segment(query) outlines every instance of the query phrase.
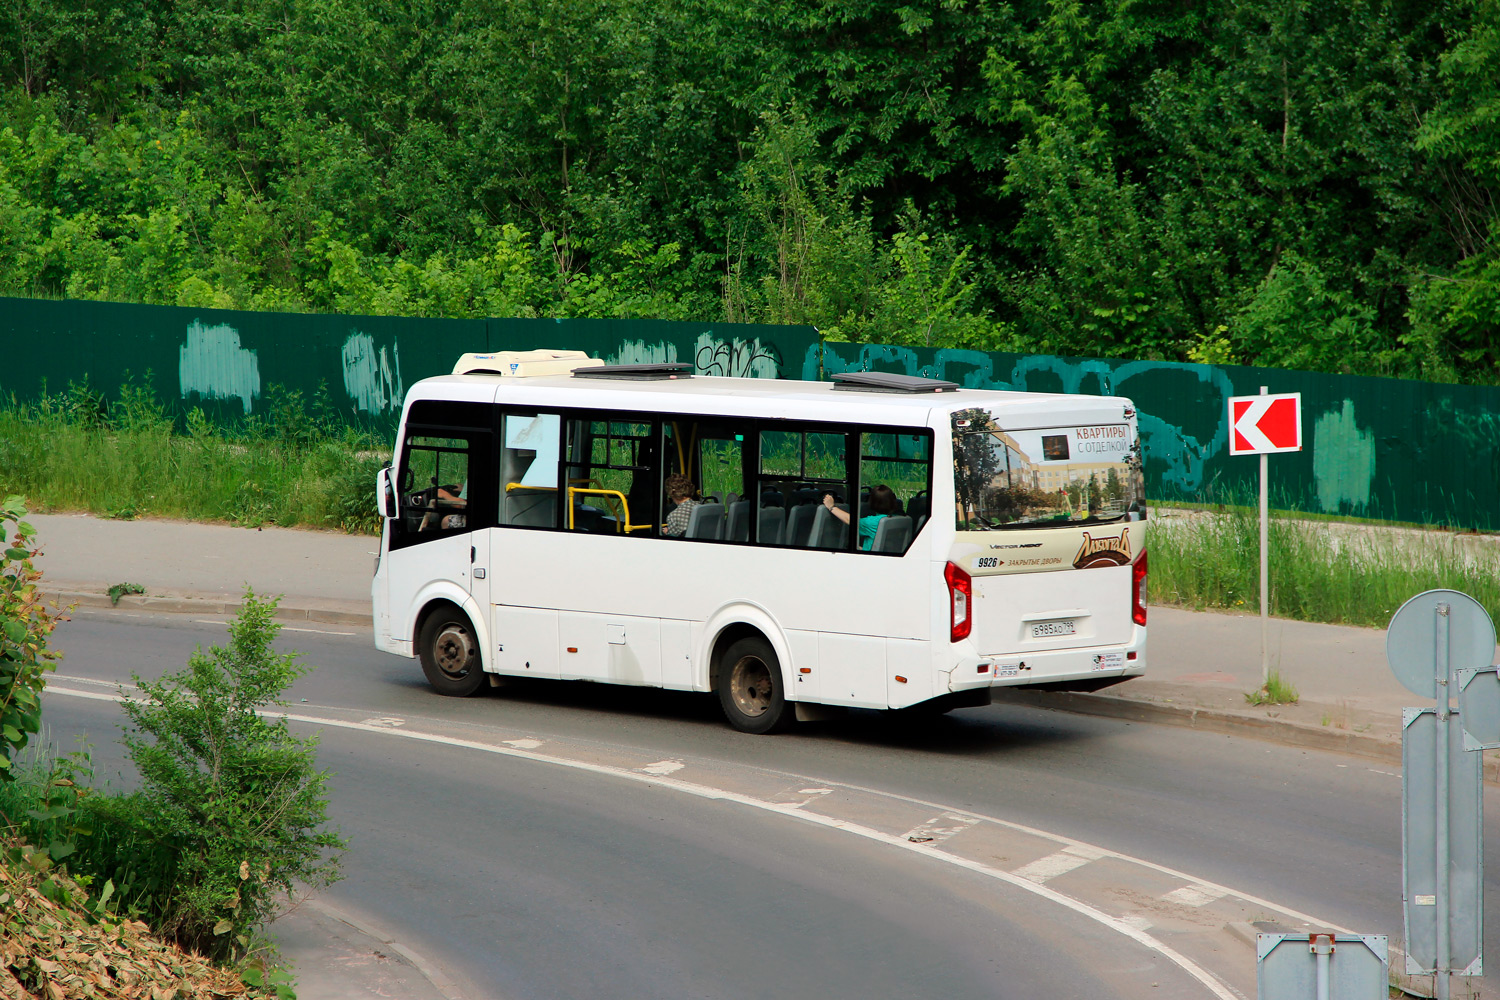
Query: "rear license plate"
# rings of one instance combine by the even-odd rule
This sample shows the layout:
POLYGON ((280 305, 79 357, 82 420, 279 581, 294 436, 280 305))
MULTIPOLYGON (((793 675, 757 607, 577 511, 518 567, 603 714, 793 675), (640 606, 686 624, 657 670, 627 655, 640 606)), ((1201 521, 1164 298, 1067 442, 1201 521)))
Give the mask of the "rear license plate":
POLYGON ((1076 623, 1072 620, 1042 622, 1034 623, 1032 627, 1032 638, 1039 638, 1072 635, 1076 633, 1076 623))

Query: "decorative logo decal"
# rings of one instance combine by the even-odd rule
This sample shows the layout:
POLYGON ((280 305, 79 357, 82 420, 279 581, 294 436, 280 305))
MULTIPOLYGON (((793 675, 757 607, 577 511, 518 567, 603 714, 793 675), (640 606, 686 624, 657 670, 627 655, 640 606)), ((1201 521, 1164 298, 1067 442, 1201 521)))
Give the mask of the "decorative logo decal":
POLYGON ((1089 568, 1126 565, 1131 562, 1131 550, 1128 538, 1129 528, 1124 528, 1119 536, 1094 539, 1087 531, 1083 533, 1081 546, 1073 561, 1074 568, 1089 568))

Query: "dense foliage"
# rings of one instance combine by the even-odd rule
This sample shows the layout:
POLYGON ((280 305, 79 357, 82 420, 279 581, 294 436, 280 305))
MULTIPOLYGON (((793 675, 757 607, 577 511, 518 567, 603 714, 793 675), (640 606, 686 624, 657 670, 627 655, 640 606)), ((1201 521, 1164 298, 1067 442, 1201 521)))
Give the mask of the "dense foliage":
POLYGON ((0 494, 4 498, 0 505, 0 784, 13 779, 13 758, 40 729, 41 696, 45 688, 45 676, 59 655, 48 649, 48 638, 62 615, 47 607, 38 586, 41 575, 31 559, 39 552, 33 527, 23 519, 26 514, 23 496, 0 494))
POLYGON ((0 288, 30 294, 253 308, 442 315, 636 316, 806 322, 844 339, 1202 360, 1500 382, 1500 128, 1500 0, 1313 2, 1309 0, 939 0, 900 6, 861 0, 417 0, 397 7, 361 0, 17 0, 0 14, 0 288))

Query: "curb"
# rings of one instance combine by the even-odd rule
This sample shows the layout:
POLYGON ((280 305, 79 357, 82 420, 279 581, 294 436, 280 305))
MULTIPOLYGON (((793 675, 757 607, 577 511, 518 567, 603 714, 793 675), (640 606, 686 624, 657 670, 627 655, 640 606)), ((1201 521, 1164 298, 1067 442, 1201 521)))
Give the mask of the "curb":
MULTIPOLYGON (((215 597, 122 595, 115 602, 106 594, 92 591, 55 590, 44 592, 45 599, 58 604, 119 609, 131 609, 169 613, 189 613, 233 615, 243 607, 240 601, 215 597)), ((277 607, 276 619, 372 627, 372 614, 323 607, 283 604, 277 607)))
POLYGON ((363 935, 378 942, 396 954, 426 980, 440 994, 450 1000, 463 1000, 464 995, 457 984, 439 969, 432 965, 415 952, 366 923, 350 914, 315 899, 304 899, 301 904, 316 910, 331 918, 347 925, 363 935))
MULTIPOLYGON (((1194 729, 1200 731, 1255 738, 1296 748, 1350 754, 1394 765, 1398 768, 1402 765, 1402 746, 1400 742, 1344 731, 1336 731, 1295 722, 1251 716, 1219 709, 1170 705, 1099 694, 1055 692, 1034 692, 1005 688, 1004 699, 1013 703, 1086 715, 1194 729)), ((1482 762, 1483 781, 1500 786, 1500 759, 1485 757, 1482 762)))

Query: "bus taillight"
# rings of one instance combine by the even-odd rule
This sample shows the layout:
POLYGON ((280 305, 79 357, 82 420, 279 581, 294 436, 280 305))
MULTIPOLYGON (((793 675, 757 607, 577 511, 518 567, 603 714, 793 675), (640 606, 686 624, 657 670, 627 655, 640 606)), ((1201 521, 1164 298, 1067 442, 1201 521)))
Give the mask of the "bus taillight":
POLYGON ((945 567, 944 576, 950 595, 951 621, 951 641, 956 642, 968 637, 972 629, 972 579, 968 573, 950 561, 945 567))
POLYGON ((1147 622, 1146 599, 1148 566, 1147 559, 1147 553, 1143 549, 1132 568, 1132 601, 1133 609, 1132 618, 1136 624, 1144 626, 1147 622))

